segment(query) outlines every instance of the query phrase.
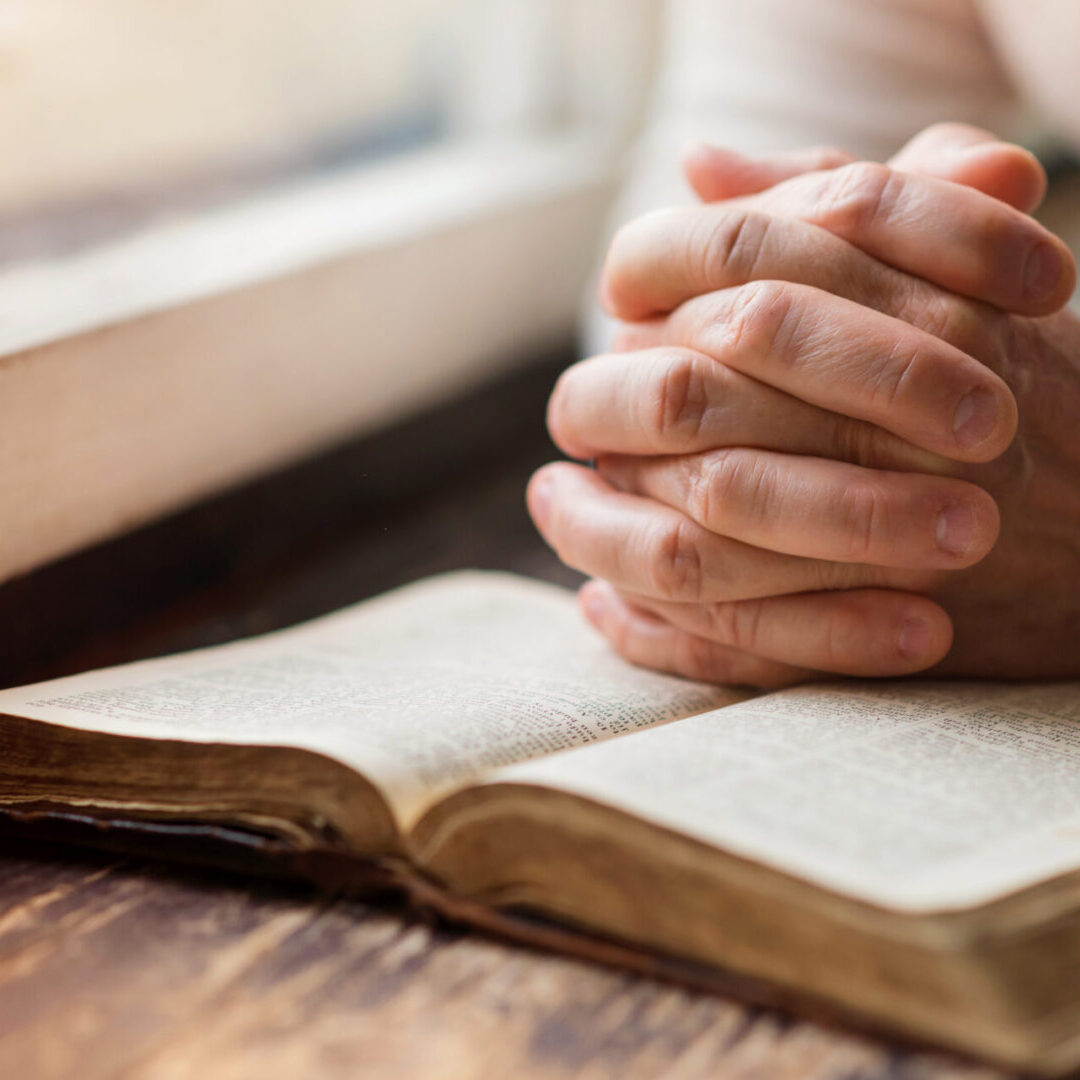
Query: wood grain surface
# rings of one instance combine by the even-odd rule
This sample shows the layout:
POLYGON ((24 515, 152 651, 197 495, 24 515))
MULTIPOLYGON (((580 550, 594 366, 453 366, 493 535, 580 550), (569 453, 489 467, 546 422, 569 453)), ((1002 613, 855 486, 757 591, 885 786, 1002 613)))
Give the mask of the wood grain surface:
MULTIPOLYGON (((394 907, 318 897, 303 888, 48 844, 0 841, 0 1076, 5 1080, 298 1080, 302 1078, 529 1078, 771 1080, 1007 1080, 1001 1072, 941 1055, 911 1052, 849 1033, 629 974, 424 924, 394 907)), ((424 574, 468 565, 507 568, 574 583, 535 537, 523 510, 521 491, 530 469, 552 454, 538 420, 557 362, 376 439, 369 439, 0 589, 0 619, 21 629, 2 659, 2 679, 12 683, 266 630, 334 608, 424 574)))
POLYGON ((560 957, 536 954, 469 934, 449 934, 362 902, 324 899, 276 885, 62 849, 9 843, 0 865, 0 1059, 5 1077, 152 1080, 335 1077, 546 1078, 580 1077, 765 1078, 780 1080, 995 1080, 1002 1074, 930 1055, 903 1055, 863 1038, 560 957))

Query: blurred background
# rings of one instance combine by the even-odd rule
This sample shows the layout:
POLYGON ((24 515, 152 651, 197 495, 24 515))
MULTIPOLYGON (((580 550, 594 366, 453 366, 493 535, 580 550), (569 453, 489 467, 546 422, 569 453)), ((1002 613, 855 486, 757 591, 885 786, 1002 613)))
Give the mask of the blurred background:
MULTIPOLYGON (((10 356, 348 258, 355 264, 352 380, 355 408, 329 407, 322 424, 271 457, 275 462, 401 415, 569 340, 601 236, 619 160, 646 109, 657 48, 659 6, 651 0, 397 0, 392 5, 363 0, 198 0, 156 4, 141 0, 1 0, 0 5, 0 142, 7 148, 0 174, 0 355, 10 356)), ((312 349, 292 359, 337 403, 341 385, 319 371, 319 327, 312 325, 312 349)), ((0 443, 0 505, 9 471, 0 443)), ((233 363, 223 342, 221 364, 233 363)))

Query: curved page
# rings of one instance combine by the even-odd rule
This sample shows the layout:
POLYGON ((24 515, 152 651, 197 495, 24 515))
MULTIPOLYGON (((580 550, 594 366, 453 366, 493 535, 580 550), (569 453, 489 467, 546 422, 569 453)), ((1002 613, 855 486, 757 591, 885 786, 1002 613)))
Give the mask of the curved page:
POLYGON ((245 641, 0 692, 0 712, 90 730, 149 738, 295 746, 328 754, 359 771, 380 788, 404 828, 437 796, 473 780, 486 771, 682 717, 740 698, 735 692, 648 672, 621 661, 586 624, 567 590, 502 573, 460 572, 423 581, 306 624, 245 641))
POLYGON ((905 910, 935 910, 970 907, 1080 867, 1080 683, 1021 684, 909 682, 812 686, 770 694, 608 745, 585 748, 500 772, 490 781, 529 783, 576 793, 721 848, 874 904, 905 910))

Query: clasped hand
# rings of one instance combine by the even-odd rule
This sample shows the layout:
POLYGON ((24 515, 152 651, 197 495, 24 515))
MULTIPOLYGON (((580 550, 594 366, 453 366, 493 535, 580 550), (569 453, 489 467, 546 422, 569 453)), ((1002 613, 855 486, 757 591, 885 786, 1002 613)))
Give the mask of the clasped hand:
POLYGON ((1043 173, 1031 155, 970 128, 947 124, 923 132, 888 165, 851 161, 835 151, 760 162, 702 148, 685 162, 703 204, 652 213, 620 229, 609 252, 601 289, 607 308, 624 323, 613 352, 578 363, 562 376, 550 400, 549 429, 561 450, 596 467, 560 462, 543 467, 529 484, 529 506, 540 530, 564 561, 594 578, 580 592, 588 618, 633 662, 707 680, 774 687, 831 673, 891 677, 923 672, 986 678, 1080 675, 1080 320, 1065 308, 1077 275, 1067 247, 1028 215, 1046 188, 1043 173))

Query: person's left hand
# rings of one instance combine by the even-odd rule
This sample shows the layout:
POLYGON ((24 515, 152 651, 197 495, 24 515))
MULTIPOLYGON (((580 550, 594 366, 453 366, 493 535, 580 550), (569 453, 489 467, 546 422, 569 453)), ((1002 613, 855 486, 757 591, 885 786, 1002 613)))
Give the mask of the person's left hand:
MULTIPOLYGON (((599 457, 598 474, 563 464, 542 469, 530 487, 530 505, 543 533, 569 563, 605 579, 582 590, 589 616, 632 660, 701 678, 775 685, 825 671, 865 675, 907 674, 946 660, 937 670, 980 675, 1074 674, 1079 670, 1080 580, 1080 435, 1073 417, 1080 409, 1080 326, 1070 314, 1039 317, 1060 307, 1076 279, 1064 246, 1022 214, 983 194, 878 166, 856 165, 785 181, 750 200, 650 216, 620 233, 608 263, 607 294, 615 314, 638 321, 622 343, 632 353, 589 360, 567 372, 551 401, 550 424, 559 444, 574 456, 599 457), (1011 389, 1022 401, 1021 437, 1005 455, 1017 423, 1011 389), (998 511, 1007 523, 997 549, 998 511)), ((969 139, 972 166, 998 185, 996 193, 1027 209, 1041 191, 1041 177, 1018 149, 969 139)), ((965 155, 945 153, 946 172, 965 155)))

